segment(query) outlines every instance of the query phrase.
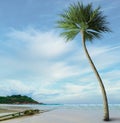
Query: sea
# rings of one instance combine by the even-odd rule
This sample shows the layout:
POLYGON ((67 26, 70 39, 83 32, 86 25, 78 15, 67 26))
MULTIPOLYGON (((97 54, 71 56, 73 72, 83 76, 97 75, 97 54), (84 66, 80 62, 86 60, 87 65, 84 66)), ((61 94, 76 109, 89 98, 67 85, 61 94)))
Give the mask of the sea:
MULTIPOLYGON (((102 110, 103 108, 103 104, 30 104, 20 105, 16 104, 18 105, 8 104, 3 104, 3 107, 10 107, 8 106, 15 108, 13 107, 25 108, 23 107, 27 108, 25 107, 33 109, 45 110, 49 110, 62 109, 71 109, 82 110, 80 109, 88 110, 92 110, 90 109, 94 110, 92 109, 97 110, 102 110)), ((120 112, 120 104, 109 104, 109 109, 112 110, 119 110, 120 112)), ((2 107, 2 103, 0 106, 1 107, 2 107)))

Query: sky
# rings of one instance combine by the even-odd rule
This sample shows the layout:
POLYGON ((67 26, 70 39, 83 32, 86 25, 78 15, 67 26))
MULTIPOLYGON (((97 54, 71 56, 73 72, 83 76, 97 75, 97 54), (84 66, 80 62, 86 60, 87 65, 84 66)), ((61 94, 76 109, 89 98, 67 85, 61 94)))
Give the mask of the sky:
MULTIPOLYGON (((59 18, 58 14, 64 11, 63 10, 68 8, 69 4, 79 1, 77 0, 14 0, 0 0, 0 96, 6 96, 16 94, 27 95, 40 102, 47 103, 102 103, 102 97, 99 85, 97 80, 87 60, 82 47, 81 42, 81 36, 79 35, 71 42, 66 43, 64 38, 60 37, 61 30, 56 27, 56 22, 59 18)), ((109 26, 113 32, 103 34, 102 39, 96 39, 91 43, 87 42, 87 47, 94 62, 99 72, 105 86, 107 92, 108 98, 109 103, 120 103, 120 56, 119 58, 120 50, 120 21, 120 13, 119 15, 120 7, 120 1, 118 0, 78 0, 84 4, 93 3, 94 9, 100 5, 103 12, 107 17, 107 21, 109 22, 109 26)))

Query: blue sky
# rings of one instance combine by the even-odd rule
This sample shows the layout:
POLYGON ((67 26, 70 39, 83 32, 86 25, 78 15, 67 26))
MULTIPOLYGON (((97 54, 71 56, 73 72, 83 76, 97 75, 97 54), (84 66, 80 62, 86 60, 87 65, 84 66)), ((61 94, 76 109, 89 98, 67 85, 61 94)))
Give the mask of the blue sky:
MULTIPOLYGON (((78 0, 47 0, 49 1, 41 0, 1 0, 0 3, 0 95, 3 96, 17 94, 27 95, 41 102, 48 103, 102 103, 102 98, 99 86, 97 80, 92 71, 84 54, 81 44, 81 39, 80 35, 75 38, 72 42, 66 43, 63 38, 59 36, 60 30, 56 28, 55 22, 59 19, 58 14, 68 7, 70 3, 77 1, 78 0)), ((94 40, 94 42, 92 43, 87 42, 87 46, 91 56, 102 78, 105 85, 106 89, 108 95, 109 103, 120 103, 120 56, 119 58, 120 50, 120 34, 120 22, 119 24, 120 16, 119 12, 120 10, 120 1, 118 0, 115 1, 111 0, 107 1, 103 0, 80 0, 85 4, 92 2, 94 7, 101 6, 104 13, 107 17, 107 19, 110 23, 110 27, 113 33, 103 34, 103 39, 94 40)))

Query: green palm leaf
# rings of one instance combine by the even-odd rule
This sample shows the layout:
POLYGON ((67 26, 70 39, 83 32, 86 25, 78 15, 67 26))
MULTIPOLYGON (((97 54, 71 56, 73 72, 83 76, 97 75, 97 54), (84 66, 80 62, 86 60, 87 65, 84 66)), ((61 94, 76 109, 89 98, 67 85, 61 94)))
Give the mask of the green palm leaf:
POLYGON ((100 33, 104 32, 108 32, 111 30, 108 27, 108 22, 106 22, 106 16, 103 16, 101 11, 99 10, 102 8, 98 7, 97 9, 93 9, 92 6, 92 4, 89 4, 85 6, 81 3, 78 2, 77 4, 70 4, 69 8, 66 10, 64 10, 62 14, 59 14, 61 20, 57 21, 57 27, 63 29, 63 33, 62 31, 61 36, 66 37, 64 38, 68 41, 71 40, 76 37, 76 36, 79 32, 84 31, 85 33, 85 39, 89 41, 91 41, 96 38, 99 38, 103 35, 100 33))

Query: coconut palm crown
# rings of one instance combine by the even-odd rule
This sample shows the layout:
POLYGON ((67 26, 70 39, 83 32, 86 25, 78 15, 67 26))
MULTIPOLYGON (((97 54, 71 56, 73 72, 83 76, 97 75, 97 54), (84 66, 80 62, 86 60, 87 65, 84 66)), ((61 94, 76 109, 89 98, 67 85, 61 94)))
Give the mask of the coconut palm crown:
POLYGON ((90 56, 86 47, 86 41, 91 41, 96 38, 101 38, 103 32, 108 32, 112 31, 108 28, 108 23, 106 20, 106 15, 105 17, 100 9, 102 9, 99 7, 95 9, 93 9, 92 4, 84 5, 81 3, 77 2, 75 5, 75 3, 71 4, 70 5, 67 10, 64 10, 62 14, 59 15, 61 20, 57 21, 57 27, 63 29, 63 31, 61 34, 61 36, 65 37, 66 41, 69 41, 75 38, 75 37, 78 33, 81 34, 83 47, 86 55, 91 66, 98 80, 101 90, 103 98, 104 114, 104 119, 105 121, 109 121, 109 110, 107 96, 104 86, 104 85, 100 76, 90 56))
POLYGON ((77 34, 82 31, 83 31, 85 36, 85 40, 90 41, 91 41, 96 38, 100 38, 102 32, 108 32, 111 30, 108 27, 108 22, 106 22, 106 16, 103 16, 101 10, 100 12, 100 7, 96 8, 98 9, 93 10, 92 5, 93 4, 89 4, 85 6, 81 3, 78 2, 77 4, 71 4, 68 9, 69 10, 64 10, 64 13, 60 14, 61 20, 57 21, 58 27, 64 29, 64 31, 60 34, 65 37, 67 41, 74 39, 77 34))

